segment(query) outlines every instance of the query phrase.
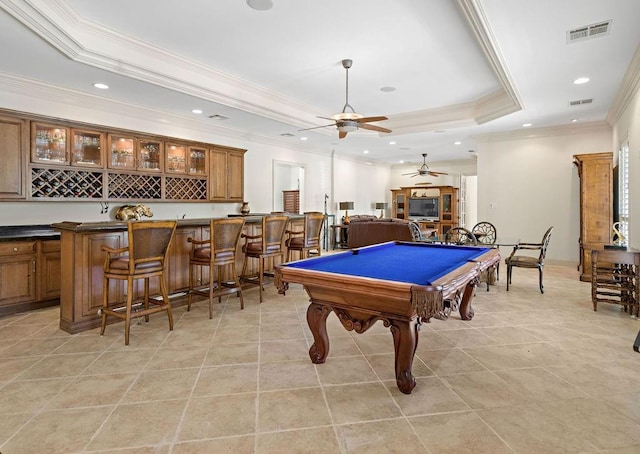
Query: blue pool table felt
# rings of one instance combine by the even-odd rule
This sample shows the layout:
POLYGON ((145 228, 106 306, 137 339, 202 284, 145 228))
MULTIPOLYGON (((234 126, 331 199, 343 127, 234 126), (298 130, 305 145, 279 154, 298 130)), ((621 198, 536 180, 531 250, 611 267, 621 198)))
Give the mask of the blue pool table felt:
POLYGON ((382 244, 290 263, 284 266, 355 276, 409 283, 420 285, 432 285, 433 282, 467 262, 475 259, 491 249, 485 248, 415 243, 384 243, 382 244))

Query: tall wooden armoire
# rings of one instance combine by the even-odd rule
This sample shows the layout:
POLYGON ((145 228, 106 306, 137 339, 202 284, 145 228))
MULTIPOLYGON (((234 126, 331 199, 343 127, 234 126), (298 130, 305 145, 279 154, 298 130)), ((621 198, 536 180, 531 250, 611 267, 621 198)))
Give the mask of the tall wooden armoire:
POLYGON ((591 281, 591 253, 593 249, 602 250, 605 244, 610 244, 613 219, 613 152, 574 155, 574 163, 577 167, 580 180, 580 236, 579 240, 580 256, 579 268, 581 281, 591 281))

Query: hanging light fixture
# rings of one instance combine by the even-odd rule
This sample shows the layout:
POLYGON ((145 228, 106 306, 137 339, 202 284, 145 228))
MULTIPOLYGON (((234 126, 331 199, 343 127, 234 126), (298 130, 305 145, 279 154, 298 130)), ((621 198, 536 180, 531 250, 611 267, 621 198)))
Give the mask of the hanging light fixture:
POLYGON ((246 0, 247 5, 253 9, 261 11, 270 10, 273 6, 273 1, 271 0, 246 0))

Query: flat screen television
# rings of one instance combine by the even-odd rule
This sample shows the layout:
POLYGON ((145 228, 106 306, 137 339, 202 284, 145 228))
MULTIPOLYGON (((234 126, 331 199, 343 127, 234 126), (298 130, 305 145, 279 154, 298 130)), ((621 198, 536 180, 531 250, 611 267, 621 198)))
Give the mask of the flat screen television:
POLYGON ((440 216, 439 205, 439 197, 435 196, 436 197, 422 197, 408 198, 408 218, 412 220, 439 221, 440 216))

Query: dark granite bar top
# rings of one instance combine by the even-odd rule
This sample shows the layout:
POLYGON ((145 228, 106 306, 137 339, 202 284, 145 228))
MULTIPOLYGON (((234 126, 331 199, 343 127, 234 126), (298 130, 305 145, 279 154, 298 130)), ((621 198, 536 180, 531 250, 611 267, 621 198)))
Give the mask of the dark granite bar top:
MULTIPOLYGON (((0 242, 13 241, 46 240, 60 240, 60 230, 69 230, 78 232, 85 231, 99 231, 126 230, 127 226, 126 222, 115 221, 93 222, 85 222, 63 221, 65 222, 56 223, 49 225, 28 225, 0 226, 0 242)), ((197 219, 181 219, 177 220, 179 226, 204 226, 209 224, 210 218, 199 218, 197 219)), ((265 214, 252 214, 244 217, 247 224, 256 224, 260 223, 262 218, 265 214)), ((303 215, 293 214, 289 214, 290 218, 295 219, 302 219, 303 215)))
MULTIPOLYGON (((77 232, 126 230, 127 226, 127 222, 114 221, 96 222, 81 222, 63 221, 65 222, 55 223, 50 226, 58 232, 64 230, 77 232)), ((195 219, 177 219, 178 227, 183 226, 208 226, 211 218, 199 218, 195 219)), ((246 224, 260 224, 264 215, 258 214, 244 216, 246 224)), ((294 214, 288 215, 292 219, 303 219, 304 215, 294 214)))
POLYGON ((17 225, 15 226, 0 226, 0 242, 13 241, 46 240, 60 240, 60 233, 52 228, 51 225, 17 225))

